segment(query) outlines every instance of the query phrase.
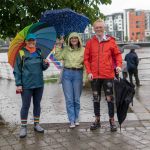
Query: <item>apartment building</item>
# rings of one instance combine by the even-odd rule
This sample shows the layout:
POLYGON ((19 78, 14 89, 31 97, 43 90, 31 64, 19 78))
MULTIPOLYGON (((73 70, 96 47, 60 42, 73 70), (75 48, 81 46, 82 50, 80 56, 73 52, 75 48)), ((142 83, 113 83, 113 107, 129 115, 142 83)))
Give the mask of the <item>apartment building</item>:
POLYGON ((129 11, 127 11, 127 23, 125 24, 127 27, 127 32, 128 40, 131 41, 144 41, 145 39, 145 12, 142 10, 137 10, 133 9, 129 11))
POLYGON ((123 13, 115 13, 111 15, 107 15, 105 19, 106 30, 108 34, 109 34, 115 37, 117 40, 122 41, 124 37, 124 32, 123 17, 123 13))
POLYGON ((145 12, 144 10, 126 9, 125 9, 123 13, 116 13, 109 15, 107 15, 105 21, 107 33, 112 35, 114 36, 121 41, 144 41, 146 36, 150 36, 150 11, 145 12))
POLYGON ((150 10, 145 10, 145 36, 146 40, 150 40, 150 10))

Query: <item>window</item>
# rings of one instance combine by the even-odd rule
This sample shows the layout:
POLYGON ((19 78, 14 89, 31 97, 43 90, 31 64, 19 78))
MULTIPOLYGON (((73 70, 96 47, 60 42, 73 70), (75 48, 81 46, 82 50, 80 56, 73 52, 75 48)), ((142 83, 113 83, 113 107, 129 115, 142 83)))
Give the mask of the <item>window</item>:
POLYGON ((141 11, 137 11, 136 14, 136 16, 140 16, 141 15, 141 11))
POLYGON ((139 39, 141 34, 140 32, 136 32, 136 38, 139 39))
POLYGON ((134 36, 134 32, 132 32, 132 36, 134 36))
POLYGON ((141 22, 140 21, 136 21, 136 28, 140 28, 141 24, 141 22))
POLYGON ((115 19, 118 19, 118 16, 115 16, 115 19))

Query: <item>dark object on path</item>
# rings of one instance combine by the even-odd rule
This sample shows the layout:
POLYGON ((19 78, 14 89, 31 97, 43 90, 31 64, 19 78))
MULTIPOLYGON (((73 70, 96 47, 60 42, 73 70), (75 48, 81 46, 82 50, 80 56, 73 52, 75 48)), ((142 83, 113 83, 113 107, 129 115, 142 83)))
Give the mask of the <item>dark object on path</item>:
POLYGON ((6 123, 1 115, 0 116, 0 125, 5 125, 6 123))
POLYGON ((120 131, 121 129, 121 125, 125 119, 127 115, 127 113, 129 106, 130 103, 133 102, 133 98, 135 93, 134 86, 125 79, 123 79, 119 78, 118 80, 114 80, 114 84, 115 96, 116 101, 117 115, 118 120, 120 127, 120 131))
POLYGON ((47 22, 50 26, 54 26, 56 30, 58 36, 62 36, 67 35, 72 32, 76 32, 80 33, 84 32, 85 29, 88 24, 90 23, 89 18, 70 9, 66 8, 67 9, 50 10, 46 10, 41 16, 40 22, 47 22))

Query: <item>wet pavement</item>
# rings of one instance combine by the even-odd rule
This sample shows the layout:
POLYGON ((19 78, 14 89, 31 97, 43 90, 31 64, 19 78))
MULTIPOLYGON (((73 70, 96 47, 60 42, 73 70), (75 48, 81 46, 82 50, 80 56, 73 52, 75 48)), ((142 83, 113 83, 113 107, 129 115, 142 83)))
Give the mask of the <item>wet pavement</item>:
POLYGON ((28 133, 27 137, 23 139, 19 139, 18 134, 19 130, 19 126, 0 126, 0 150, 34 150, 32 149, 41 150, 149 150, 150 148, 150 126, 144 126, 141 124, 147 121, 140 121, 142 122, 136 121, 128 121, 121 131, 121 133, 119 129, 116 133, 110 133, 109 128, 103 127, 93 132, 89 130, 89 127, 90 123, 82 123, 79 128, 78 126, 76 129, 68 129, 68 128, 67 124, 42 124, 42 126, 46 129, 44 134, 34 133, 32 125, 28 126, 28 133))
POLYGON ((30 110, 29 117, 28 134, 25 139, 20 139, 18 135, 20 127, 19 122, 20 124, 19 114, 21 103, 20 95, 15 95, 15 90, 14 81, 0 80, 0 87, 1 85, 0 94, 0 111, 7 124, 0 126, 0 150, 29 150, 33 149, 42 150, 121 150, 150 150, 150 104, 149 97, 150 81, 142 81, 142 86, 136 89, 136 94, 134 100, 133 106, 130 107, 131 110, 128 114, 127 118, 123 124, 121 133, 119 129, 116 133, 111 133, 109 127, 107 111, 107 106, 103 96, 101 103, 101 116, 102 124, 101 128, 96 131, 92 132, 89 128, 91 123, 94 119, 93 114, 93 110, 91 93, 90 89, 84 89, 82 94, 81 101, 80 126, 72 130, 68 128, 69 125, 67 119, 63 94, 60 85, 56 83, 54 84, 46 84, 43 98, 42 103, 42 108, 41 125, 45 130, 45 134, 39 134, 34 132, 32 122, 32 107, 30 110))
MULTIPOLYGON (((41 104, 41 109, 42 107, 41 114, 41 123, 67 123, 68 121, 65 106, 65 102, 61 84, 57 84, 47 83, 45 86, 44 92, 41 104)), ((20 95, 15 93, 15 85, 14 81, 2 80, 0 80, 0 87, 1 85, 0 94, 0 114, 1 114, 7 123, 12 124, 19 124, 20 122, 20 117, 21 99, 20 95)), ((92 122, 94 119, 93 109, 93 105, 91 91, 90 89, 83 89, 82 95, 81 98, 81 102, 80 121, 83 122, 92 122)), ((102 92, 101 109, 101 119, 102 121, 106 121, 108 120, 107 107, 107 103, 105 100, 104 95, 102 92)), ((137 120, 137 116, 133 113, 130 111, 127 117, 127 120, 137 120)), ((33 123, 33 118, 32 113, 33 107, 32 104, 29 113, 28 122, 29 124, 33 123)))
MULTIPOLYGON (((32 149, 43 150, 106 150, 150 150, 150 103, 149 99, 150 95, 149 91, 150 87, 150 59, 141 59, 139 67, 139 75, 141 82, 142 86, 136 89, 136 94, 134 98, 133 106, 130 106, 130 110, 124 123, 123 122, 121 133, 119 128, 117 132, 113 133, 109 132, 109 127, 107 109, 107 104, 103 95, 101 103, 101 118, 102 124, 101 128, 93 132, 89 130, 90 124, 94 120, 92 98, 90 89, 84 89, 81 98, 81 108, 80 119, 81 123, 80 126, 75 128, 76 129, 71 130, 67 127, 69 126, 65 107, 65 103, 61 85, 56 83, 54 84, 49 83, 45 84, 45 88, 42 101, 41 124, 45 130, 45 134, 39 134, 34 132, 33 128, 32 105, 30 109, 28 121, 29 122, 28 129, 28 136, 24 139, 19 139, 18 135, 20 126, 19 127, 20 121, 19 115, 21 104, 21 100, 20 95, 15 95, 15 86, 14 81, 4 80, 0 79, 0 113, 4 119, 6 123, 5 125, 0 125, 0 150, 28 150, 32 149)), ((144 52, 138 51, 139 57, 143 57, 150 56, 150 51, 146 50, 142 51, 144 52)))

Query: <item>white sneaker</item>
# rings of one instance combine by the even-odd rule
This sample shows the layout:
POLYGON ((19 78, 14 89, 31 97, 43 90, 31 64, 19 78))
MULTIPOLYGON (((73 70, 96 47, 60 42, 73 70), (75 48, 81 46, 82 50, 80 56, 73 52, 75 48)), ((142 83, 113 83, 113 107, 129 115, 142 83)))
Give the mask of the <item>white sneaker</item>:
POLYGON ((22 138, 26 137, 27 133, 27 127, 21 127, 20 130, 20 138, 22 138))
POLYGON ((75 128, 75 124, 74 123, 70 123, 70 127, 69 125, 70 128, 75 128))
POLYGON ((44 133, 44 129, 38 124, 34 126, 34 130, 40 133, 44 133))
POLYGON ((80 125, 79 120, 76 120, 75 125, 78 126, 80 125))

